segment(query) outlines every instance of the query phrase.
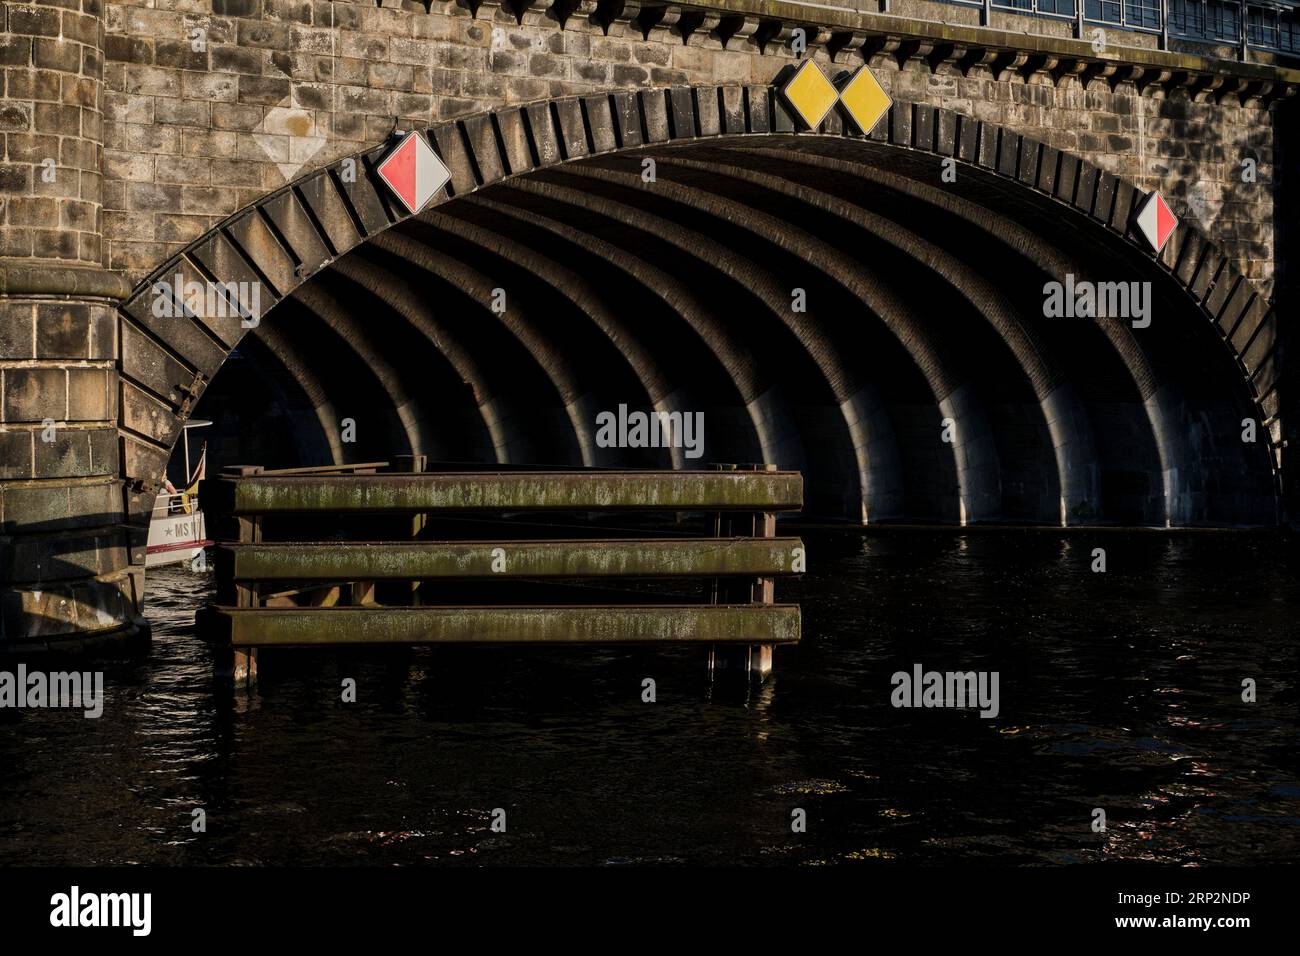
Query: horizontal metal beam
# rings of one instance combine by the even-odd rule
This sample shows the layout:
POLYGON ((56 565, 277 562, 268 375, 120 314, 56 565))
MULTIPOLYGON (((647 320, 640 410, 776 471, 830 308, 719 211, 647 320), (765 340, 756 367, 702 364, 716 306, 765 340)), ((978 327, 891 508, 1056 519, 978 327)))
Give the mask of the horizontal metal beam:
POLYGON ((246 474, 256 474, 270 476, 277 476, 352 473, 372 473, 390 466, 388 461, 378 461, 376 462, 335 464, 331 465, 280 469, 264 469, 259 466, 241 466, 237 465, 225 466, 221 473, 222 477, 242 477, 246 474))
POLYGON ((803 479, 799 472, 729 471, 482 472, 324 476, 248 476, 207 482, 201 494, 205 510, 231 514, 387 512, 564 510, 569 511, 707 511, 730 510, 773 512, 799 511, 803 503, 803 479))
POLYGON ((225 576, 228 568, 235 581, 464 578, 521 578, 639 576, 656 577, 740 575, 773 576, 793 573, 794 550, 804 548, 800 538, 683 539, 678 538, 523 541, 423 541, 406 543, 332 542, 222 545, 216 556, 218 574, 225 576))
POLYGON ((685 643, 735 643, 758 644, 793 643, 800 639, 800 608, 796 605, 657 606, 465 607, 204 608, 200 623, 210 638, 227 639, 235 647, 398 644, 544 644, 591 645, 685 643))

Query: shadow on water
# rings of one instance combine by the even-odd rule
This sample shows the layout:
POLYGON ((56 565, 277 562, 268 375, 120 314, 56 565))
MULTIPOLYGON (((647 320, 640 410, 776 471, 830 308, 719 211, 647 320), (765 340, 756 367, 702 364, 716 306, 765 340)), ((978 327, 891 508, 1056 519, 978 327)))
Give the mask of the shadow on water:
POLYGON ((778 598, 804 605, 804 640, 798 647, 778 649, 774 679, 748 696, 708 685, 700 648, 622 650, 478 648, 263 651, 260 689, 246 697, 213 682, 210 650, 192 633, 192 610, 210 597, 211 580, 176 567, 150 572, 149 616, 155 635, 147 658, 106 664, 104 716, 86 721, 79 712, 29 711, 0 726, 0 862, 56 864, 745 862, 795 864, 873 860, 1033 863, 1136 859, 1186 864, 1293 860, 1300 845, 1300 781, 1294 629, 1297 559, 1278 536, 896 531, 807 536, 813 563, 807 578, 778 586, 778 598), (992 670, 1000 675, 1000 715, 984 720, 974 711, 894 709, 890 675, 917 665, 936 670, 992 670), (1106 548, 1107 573, 1090 572, 1095 547, 1106 548), (790 832, 794 809, 807 811, 807 833, 790 832), (1257 703, 1241 701, 1243 678, 1257 681, 1257 703), (207 833, 191 832, 192 810, 206 810, 207 833), (344 678, 357 682, 357 703, 340 701, 344 678), (1106 810, 1107 832, 1092 832, 1093 808, 1106 810), (656 680, 656 703, 641 702, 645 677, 656 680), (496 808, 505 810, 506 833, 489 828, 496 808))

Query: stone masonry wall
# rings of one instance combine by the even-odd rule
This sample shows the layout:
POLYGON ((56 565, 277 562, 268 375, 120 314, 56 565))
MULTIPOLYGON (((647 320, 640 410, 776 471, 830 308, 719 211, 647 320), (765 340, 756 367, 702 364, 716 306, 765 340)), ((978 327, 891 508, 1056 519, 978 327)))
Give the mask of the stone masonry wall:
POLYGON ((0 7, 0 134, 4 148, 0 170, 0 256, 50 258, 100 264, 101 85, 103 68, 100 46, 103 0, 44 0, 36 5, 5 3, 0 7))
MULTIPOLYGON (((789 48, 773 41, 760 53, 752 26, 723 43, 700 28, 687 35, 667 17, 644 38, 635 26, 615 19, 606 32, 590 20, 595 3, 578 3, 562 28, 543 5, 528 8, 521 20, 500 6, 483 4, 476 17, 456 3, 387 3, 314 0, 140 0, 106 5, 103 230, 107 265, 135 282, 224 217, 315 167, 382 142, 392 129, 420 126, 505 104, 603 90, 702 83, 768 83, 793 56, 789 48)), ((881 52, 871 62, 882 82, 896 95, 958 110, 1011 127, 1172 197, 1176 208, 1221 242, 1247 276, 1268 282, 1273 274, 1272 188, 1273 132, 1270 110, 1231 98, 1191 97, 1185 92, 1112 81, 1012 71, 1000 82, 981 64, 962 74, 949 63, 932 74, 927 62, 912 58, 900 68, 895 58, 881 52), (1256 183, 1241 182, 1242 159, 1258 162, 1256 183)), ((855 53, 839 55, 847 69, 862 61, 855 53)), ((825 47, 814 47, 814 56, 831 66, 825 47)))
POLYGON ((129 286, 101 268, 108 249, 101 241, 102 98, 104 14, 102 0, 47 0, 34 4, 5 3, 0 9, 0 140, 4 145, 0 164, 0 584, 0 642, 19 647, 71 632, 116 631, 136 617, 142 579, 126 560, 127 541, 120 528, 123 507, 118 428, 118 302, 129 286))

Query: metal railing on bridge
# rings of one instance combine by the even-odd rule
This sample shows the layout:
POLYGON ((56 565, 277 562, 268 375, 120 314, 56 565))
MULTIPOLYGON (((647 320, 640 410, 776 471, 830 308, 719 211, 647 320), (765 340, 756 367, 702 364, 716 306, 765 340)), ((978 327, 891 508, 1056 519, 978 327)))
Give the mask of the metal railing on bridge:
POLYGON ((1220 45, 1232 44, 1243 60, 1250 49, 1300 57, 1300 6, 1288 0, 1261 2, 1254 0, 941 0, 956 5, 983 9, 986 24, 991 11, 1009 12, 1075 22, 1078 37, 1086 38, 1090 27, 1114 28, 1157 35, 1166 47, 1170 39, 1220 45))
POLYGON ((252 467, 228 469, 201 490, 216 539, 217 604, 199 610, 200 633, 219 644, 238 685, 255 682, 258 648, 271 646, 494 643, 539 644, 622 644, 693 643, 709 647, 709 667, 725 666, 762 679, 771 669, 773 645, 800 640, 800 608, 774 603, 774 578, 803 571, 803 542, 775 535, 775 514, 802 508, 802 475, 755 466, 721 466, 709 471, 532 470, 458 467, 428 472, 422 458, 409 456, 392 470, 384 463, 273 471, 252 467), (602 525, 588 524, 582 537, 555 537, 557 526, 519 520, 536 514, 592 517, 688 513, 708 516, 704 535, 642 534, 618 527, 614 536, 588 536, 602 525), (652 590, 614 590, 610 583, 697 579, 696 601, 652 590), (484 529, 506 530, 506 537, 483 537, 484 529), (470 539, 447 535, 468 528, 470 539), (597 598, 591 603, 573 601, 574 595, 597 598))

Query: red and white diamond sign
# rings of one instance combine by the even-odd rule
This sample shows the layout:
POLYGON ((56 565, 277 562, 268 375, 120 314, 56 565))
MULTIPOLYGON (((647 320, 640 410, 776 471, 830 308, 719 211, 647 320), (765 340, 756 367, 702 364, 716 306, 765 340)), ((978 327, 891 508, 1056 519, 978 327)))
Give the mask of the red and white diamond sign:
POLYGON ((1158 191, 1152 191, 1144 202, 1136 217, 1136 224, 1150 245, 1159 254, 1179 223, 1158 191))
POLYGON ((411 213, 418 213, 451 178, 450 172, 428 143, 424 136, 417 132, 409 132, 376 168, 378 175, 411 213))

